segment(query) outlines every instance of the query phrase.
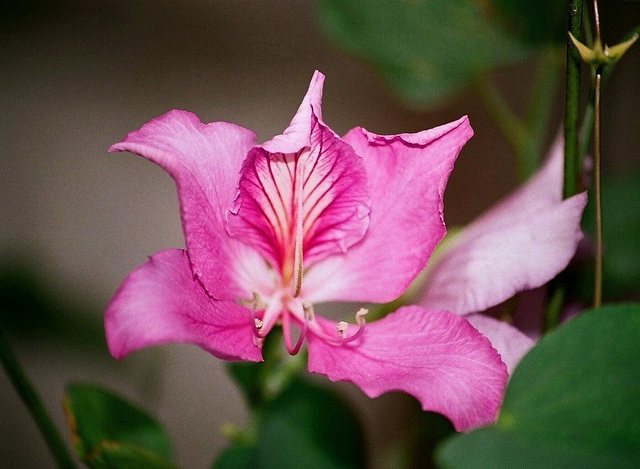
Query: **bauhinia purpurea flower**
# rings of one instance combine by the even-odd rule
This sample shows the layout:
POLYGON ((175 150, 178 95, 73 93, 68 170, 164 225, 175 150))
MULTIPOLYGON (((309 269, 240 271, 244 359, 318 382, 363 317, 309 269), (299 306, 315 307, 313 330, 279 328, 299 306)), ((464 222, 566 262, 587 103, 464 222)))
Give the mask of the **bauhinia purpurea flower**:
POLYGON ((226 122, 203 123, 192 113, 174 110, 148 123, 111 147, 109 151, 131 151, 164 168, 176 182, 186 248, 161 251, 129 274, 106 309, 105 324, 109 352, 118 359, 145 346, 170 342, 193 343, 222 359, 262 361, 261 342, 273 327, 280 324, 288 353, 296 354, 306 340, 309 371, 327 375, 332 380, 356 383, 370 398, 395 389, 416 396, 424 409, 445 414, 459 431, 494 421, 507 377, 506 368, 491 343, 464 318, 446 311, 415 306, 403 307, 379 320, 366 324, 363 309, 356 313, 355 324, 332 321, 315 314, 313 304, 332 301, 384 303, 396 299, 423 268, 445 231, 442 209, 444 188, 458 153, 473 133, 467 118, 419 133, 381 136, 357 126, 341 138, 322 121, 321 102, 324 76, 316 71, 304 99, 286 131, 259 146, 252 131, 226 122))

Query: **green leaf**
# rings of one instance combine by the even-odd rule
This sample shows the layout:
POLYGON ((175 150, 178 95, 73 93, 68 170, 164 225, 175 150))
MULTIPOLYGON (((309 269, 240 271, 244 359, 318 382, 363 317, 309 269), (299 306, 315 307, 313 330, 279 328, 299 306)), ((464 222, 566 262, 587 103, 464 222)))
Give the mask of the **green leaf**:
MULTIPOLYGON (((640 291, 640 238, 640 196, 640 173, 610 177, 602 177, 602 197, 603 237, 605 249, 603 261, 603 294, 606 301, 636 297, 640 291)), ((583 224, 585 231, 593 236, 594 230, 594 216, 593 203, 591 199, 584 213, 583 224)), ((591 292, 593 273, 592 267, 588 266, 580 282, 582 289, 581 293, 587 298, 591 298, 591 292)))
POLYGON ((608 468, 640 468, 640 348, 638 340, 640 336, 640 304, 628 304, 604 307, 587 312, 548 334, 525 356, 510 380, 499 419, 495 425, 449 439, 438 453, 438 460, 444 468, 526 468, 553 467, 608 468))
POLYGON ((254 415, 257 420, 253 444, 238 443, 225 450, 218 458, 213 467, 217 469, 244 469, 248 468, 275 469, 283 469, 304 467, 310 469, 359 468, 364 466, 365 455, 363 433, 358 421, 350 408, 338 394, 300 378, 294 378, 278 396, 264 404, 254 415))
POLYGON ((414 105, 423 105, 444 99, 466 86, 478 76, 495 67, 519 61, 535 49, 511 36, 503 30, 502 20, 496 13, 490 1, 456 0, 409 1, 403 0, 318 0, 320 21, 327 35, 341 47, 372 65, 375 69, 403 99, 414 105))
POLYGON ((120 469, 179 469, 175 465, 140 447, 124 444, 108 442, 105 441, 96 447, 92 456, 94 462, 90 466, 92 467, 120 469))
POLYGON ((259 443, 257 447, 257 457, 263 468, 355 468, 364 466, 364 442, 361 428, 355 416, 349 407, 339 395, 327 389, 298 378, 266 410, 259 428, 259 443))
POLYGON ((148 467, 174 467, 163 459, 169 459, 170 449, 170 442, 158 424, 146 413, 114 394, 96 386, 83 384, 73 384, 67 387, 64 404, 74 446, 79 457, 90 467, 148 467), (119 465, 119 461, 130 461, 132 465, 119 465))

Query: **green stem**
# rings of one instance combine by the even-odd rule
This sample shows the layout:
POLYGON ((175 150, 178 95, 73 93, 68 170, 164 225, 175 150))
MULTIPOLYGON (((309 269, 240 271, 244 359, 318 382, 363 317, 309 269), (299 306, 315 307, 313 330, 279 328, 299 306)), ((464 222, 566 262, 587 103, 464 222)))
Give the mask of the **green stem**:
POLYGON ((65 468, 73 469, 76 467, 73 459, 36 391, 24 373, 2 331, 0 329, 0 359, 7 374, 17 392, 30 412, 41 432, 59 468, 65 468))
POLYGON ((517 160, 517 167, 518 179, 522 180, 526 179, 527 167, 521 160, 522 149, 527 139, 527 131, 522 121, 511 109, 491 79, 486 74, 475 81, 475 87, 484 106, 501 133, 505 138, 512 151, 516 156, 517 160))
POLYGON ((602 73, 600 66, 596 71, 594 97, 594 125, 593 142, 594 150, 593 173, 595 216, 595 262, 593 303, 595 308, 599 307, 602 302, 602 272, 603 250, 602 227, 601 185, 600 168, 601 164, 600 145, 600 108, 602 73))
POLYGON ((551 111, 555 90, 556 79, 560 69, 559 50, 550 46, 541 52, 534 77, 524 119, 520 119, 512 110, 491 79, 486 75, 479 78, 475 84, 478 94, 489 114, 501 133, 505 138, 516 158, 516 169, 518 181, 522 182, 529 178, 537 168, 542 146, 544 142, 544 133, 547 127, 551 111))
POLYGON ((524 123, 528 137, 525 152, 521 155, 522 163, 526 170, 526 177, 531 176, 537 168, 545 141, 544 137, 546 132, 551 114, 553 101, 556 91, 559 73, 562 68, 562 50, 556 47, 546 47, 541 51, 530 92, 526 110, 524 123))
MULTIPOLYGON (((565 109, 564 136, 564 154, 565 152, 563 194, 566 199, 578 192, 578 182, 581 164, 579 156, 578 125, 580 106, 580 77, 581 59, 578 52, 567 36, 567 51, 565 109)), ((568 10, 568 28, 575 38, 581 38, 583 7, 583 0, 570 0, 568 10)))

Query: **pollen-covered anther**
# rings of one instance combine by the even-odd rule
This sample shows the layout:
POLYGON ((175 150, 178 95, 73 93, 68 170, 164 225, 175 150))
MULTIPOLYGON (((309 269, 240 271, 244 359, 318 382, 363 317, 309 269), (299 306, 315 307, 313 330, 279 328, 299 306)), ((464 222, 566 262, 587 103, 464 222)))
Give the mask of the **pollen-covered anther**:
POLYGON ((263 300, 261 296, 258 292, 254 290, 252 293, 252 299, 250 305, 253 310, 256 311, 260 309, 264 309, 266 308, 266 304, 263 300))
POLYGON ((262 320, 258 318, 255 318, 254 321, 255 328, 259 333, 263 327, 264 324, 262 320))
POLYGON ((313 305, 309 303, 306 302, 302 303, 302 304, 304 316, 308 321, 313 321, 314 319, 314 312, 313 305))
POLYGON ((348 323, 344 321, 340 321, 337 325, 337 331, 339 335, 343 338, 345 337, 345 334, 348 327, 348 323))
POLYGON ((355 317, 356 324, 360 326, 364 326, 366 323, 364 316, 369 313, 368 309, 364 308, 360 308, 356 314, 355 317))

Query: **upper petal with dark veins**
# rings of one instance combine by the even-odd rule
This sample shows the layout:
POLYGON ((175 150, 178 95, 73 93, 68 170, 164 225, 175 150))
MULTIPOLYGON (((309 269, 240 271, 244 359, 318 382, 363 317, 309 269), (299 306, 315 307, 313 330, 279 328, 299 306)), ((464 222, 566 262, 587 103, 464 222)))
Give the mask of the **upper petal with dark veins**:
POLYGON ((305 268, 332 254, 343 253, 362 238, 368 227, 369 200, 365 172, 362 160, 349 145, 343 142, 312 114, 312 126, 310 130, 310 147, 293 154, 270 153, 260 147, 251 151, 243 166, 238 195, 228 221, 228 228, 231 235, 255 247, 280 271, 286 271, 287 265, 293 263, 296 245, 301 245, 305 268))
POLYGON ((366 235, 344 255, 329 257, 311 268, 304 278, 303 296, 311 302, 334 300, 388 302, 400 295, 425 265, 435 246, 445 233, 443 218, 443 193, 455 160, 462 147, 473 133, 466 117, 457 121, 420 133, 383 136, 373 134, 361 128, 352 129, 344 138, 364 160, 371 201, 370 222, 366 235))

